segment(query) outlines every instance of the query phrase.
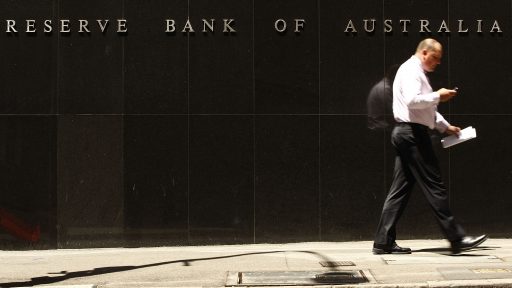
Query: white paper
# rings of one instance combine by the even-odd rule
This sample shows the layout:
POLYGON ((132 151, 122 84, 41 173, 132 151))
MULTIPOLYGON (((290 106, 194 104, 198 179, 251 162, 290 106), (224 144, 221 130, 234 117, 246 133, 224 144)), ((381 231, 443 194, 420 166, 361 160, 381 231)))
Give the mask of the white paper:
POLYGON ((476 130, 471 126, 461 130, 459 133, 455 135, 451 135, 443 138, 441 141, 443 148, 447 148, 452 146, 466 141, 471 139, 476 138, 476 130))

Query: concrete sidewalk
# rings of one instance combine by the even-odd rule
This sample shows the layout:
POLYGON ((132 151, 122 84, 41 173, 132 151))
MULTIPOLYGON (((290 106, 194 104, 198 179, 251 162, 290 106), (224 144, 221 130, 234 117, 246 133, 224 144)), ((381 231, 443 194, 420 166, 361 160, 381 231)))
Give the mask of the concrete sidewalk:
POLYGON ((349 287, 512 287, 512 239, 489 239, 480 248, 455 256, 450 256, 447 240, 415 240, 399 241, 399 245, 413 248, 413 253, 409 255, 371 255, 372 242, 318 242, 308 243, 178 247, 89 249, 77 250, 7 251, 0 251, 0 287, 29 287, 38 285, 56 287, 197 287, 250 286, 282 286, 286 285, 328 287, 336 286, 349 287), (340 265, 336 267, 325 267, 320 264, 340 265))

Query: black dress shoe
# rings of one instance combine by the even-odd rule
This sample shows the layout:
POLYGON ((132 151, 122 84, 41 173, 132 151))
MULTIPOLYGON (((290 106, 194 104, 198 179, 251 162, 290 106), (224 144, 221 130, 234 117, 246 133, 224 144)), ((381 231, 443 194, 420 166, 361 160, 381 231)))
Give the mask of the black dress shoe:
POLYGON ((374 244, 374 246, 372 250, 373 254, 411 254, 411 249, 409 248, 402 247, 398 246, 395 241, 391 247, 383 245, 374 244))
POLYGON ((453 254, 457 254, 461 252, 462 251, 468 250, 476 247, 484 242, 489 237, 486 235, 480 235, 482 236, 474 237, 465 236, 463 239, 459 241, 451 242, 451 249, 453 254))

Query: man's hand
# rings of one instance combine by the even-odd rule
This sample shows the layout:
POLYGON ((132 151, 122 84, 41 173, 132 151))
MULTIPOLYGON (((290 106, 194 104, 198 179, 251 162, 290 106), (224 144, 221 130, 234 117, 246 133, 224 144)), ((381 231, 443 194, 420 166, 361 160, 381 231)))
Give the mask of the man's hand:
POLYGON ((449 125, 445 132, 445 133, 451 135, 458 134, 461 130, 461 128, 458 128, 460 127, 449 125))
POLYGON ((440 100, 441 102, 445 102, 449 100, 457 94, 457 92, 456 90, 452 90, 444 88, 442 88, 437 91, 438 92, 440 96, 440 100))

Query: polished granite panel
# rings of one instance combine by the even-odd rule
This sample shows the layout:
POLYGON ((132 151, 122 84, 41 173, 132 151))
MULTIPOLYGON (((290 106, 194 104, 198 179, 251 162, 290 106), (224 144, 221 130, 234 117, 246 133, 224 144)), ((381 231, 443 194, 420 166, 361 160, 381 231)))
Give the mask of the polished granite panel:
POLYGON ((478 1, 469 6, 467 1, 450 0, 450 15, 454 28, 458 30, 458 19, 464 19, 463 27, 469 31, 465 33, 453 33, 450 42, 450 74, 453 85, 459 87, 459 95, 452 104, 452 113, 461 114, 512 114, 512 99, 509 92, 509 84, 512 79, 512 72, 510 68, 512 64, 510 53, 512 46, 512 34, 510 30, 512 26, 512 2, 495 0, 487 1, 478 1), (490 33, 495 22, 496 21, 503 33, 490 33), (478 24, 477 20, 481 20, 481 33, 478 33, 478 24))
POLYGON ((191 243, 244 243, 251 242, 253 238, 254 223, 254 147, 253 116, 244 116, 231 115, 227 116, 193 116, 190 120, 190 215, 191 243))
POLYGON ((188 9, 186 0, 172 1, 159 0, 155 1, 126 1, 125 6, 126 18, 130 20, 129 34, 125 37, 124 52, 124 87, 125 113, 132 114, 184 114, 188 112, 188 63, 189 59, 188 50, 188 35, 177 30, 186 22, 188 9), (176 31, 172 33, 166 33, 166 20, 175 20, 176 31))
MULTIPOLYGON (((56 121, 54 116, 11 116, 0 116, 0 200, 0 209, 19 220, 17 227, 24 231, 32 231, 39 225, 41 233, 41 240, 32 247, 40 249, 56 247, 56 230, 57 225, 55 205, 56 201, 55 193, 56 165, 55 161, 56 145, 56 121)), ((2 240, 2 247, 8 249, 26 249, 30 247, 29 242, 6 233, 6 226, 3 227, 0 231, 0 236, 2 240)))
MULTIPOLYGON (((274 1, 254 1, 254 54, 255 60, 254 64, 255 70, 255 111, 259 114, 303 114, 318 113, 319 99, 319 61, 318 26, 318 12, 316 0, 297 1, 289 0, 278 0, 274 1), (276 31, 275 24, 280 19, 286 22, 286 31, 280 33, 276 31), (295 32, 295 19, 304 19, 304 25, 295 32)), ((278 22, 278 30, 283 29, 283 24, 278 22)), ((302 20, 297 20, 299 24, 302 20)))
POLYGON ((2 80, 0 84, 0 114, 47 114, 55 112, 57 60, 57 36, 53 33, 43 33, 45 20, 54 18, 54 1, 48 0, 33 0, 31 1, 0 1, 0 18, 2 22, 0 37, 0 42, 2 49, 0 56, 0 73, 2 80), (14 20, 17 33, 7 33, 7 26, 6 20, 14 20), (27 19, 35 20, 33 28, 27 28, 27 19), (30 31, 35 30, 35 32, 26 32, 30 31))
POLYGON ((478 232, 496 233, 497 236, 507 232, 502 227, 509 227, 512 222, 509 212, 512 208, 510 191, 512 191, 512 173, 510 167, 512 160, 512 154, 508 147, 511 140, 510 134, 502 132, 512 130, 512 115, 465 115, 453 117, 463 127, 472 126, 476 129, 477 138, 457 145, 450 148, 451 160, 450 164, 452 173, 452 201, 456 215, 463 224, 473 228, 467 232, 473 234, 478 232))
POLYGON ((61 115, 58 119, 58 183, 57 187, 58 201, 57 215, 59 226, 59 247, 66 248, 85 246, 102 247, 123 239, 122 236, 124 224, 123 165, 123 116, 73 115, 61 115))
POLYGON ((322 240, 338 241, 345 240, 367 239, 372 237, 378 222, 383 201, 387 191, 385 180, 387 170, 392 168, 385 164, 385 143, 387 131, 367 128, 366 116, 322 116, 320 126, 320 163, 322 230, 322 240))
POLYGON ((124 117, 124 221, 126 241, 132 245, 162 245, 172 243, 186 244, 188 240, 189 202, 188 187, 189 183, 188 149, 188 120, 185 116, 145 115, 133 115, 124 117))
POLYGON ((190 5, 190 20, 195 33, 190 33, 189 54, 190 112, 196 114, 244 114, 253 113, 254 97, 253 71, 254 67, 253 50, 253 0, 224 0, 220 1, 198 0, 191 0, 190 5), (203 22, 213 23, 213 33, 203 22))
POLYGON ((84 1, 63 0, 58 2, 58 15, 60 19, 69 20, 69 33, 59 33, 58 58, 58 113, 65 114, 104 114, 121 113, 123 109, 123 75, 124 71, 123 62, 124 38, 127 36, 123 33, 117 33, 117 19, 123 19, 123 0, 118 0, 105 2, 100 0, 84 1), (79 21, 80 19, 89 21, 88 26, 89 32, 80 32, 79 21), (96 20, 110 20, 103 33, 96 20))
POLYGON ((382 22, 382 5, 376 5, 375 1, 368 0, 360 1, 349 1, 321 0, 320 5, 320 29, 319 33, 320 49, 320 111, 324 114, 366 114, 366 99, 372 86, 382 78, 385 72, 384 57, 385 52, 382 22), (355 29, 348 29, 352 23, 355 29), (364 20, 368 20, 366 28, 364 20), (344 32, 347 31, 358 31, 356 32, 344 32))
POLYGON ((255 238, 256 242, 308 241, 319 240, 320 203, 319 198, 319 129, 318 116, 257 116, 255 126, 255 170, 256 174, 255 193, 255 238))

